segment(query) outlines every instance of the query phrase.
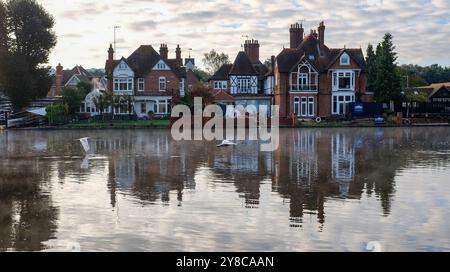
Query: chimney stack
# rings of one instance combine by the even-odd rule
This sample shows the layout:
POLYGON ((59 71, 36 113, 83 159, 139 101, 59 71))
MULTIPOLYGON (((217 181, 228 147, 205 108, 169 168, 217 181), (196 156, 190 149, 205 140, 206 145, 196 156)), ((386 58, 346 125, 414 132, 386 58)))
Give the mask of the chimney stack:
POLYGON ((160 56, 161 56, 163 60, 167 60, 168 58, 168 49, 167 44, 161 44, 160 51, 160 56))
POLYGON ((53 95, 61 95, 62 91, 63 72, 63 66, 59 63, 57 67, 56 66, 55 84, 55 94, 53 95))
POLYGON ((292 24, 290 28, 290 48, 298 48, 303 41, 304 31, 302 24, 296 23, 294 24, 292 24))
POLYGON ((322 21, 319 26, 318 28, 319 38, 319 43, 322 45, 326 44, 325 43, 324 34, 325 36, 325 28, 324 21, 322 21))
POLYGON ((259 50, 260 46, 258 40, 252 40, 246 40, 244 46, 245 53, 247 54, 252 64, 260 63, 259 62, 259 50))
POLYGON ((176 52, 176 64, 179 68, 180 67, 183 65, 181 55, 181 49, 179 45, 177 45, 176 52))
POLYGON ((108 50, 108 59, 106 69, 106 73, 108 81, 107 86, 107 90, 112 93, 113 89, 113 73, 112 68, 113 70, 114 56, 114 50, 112 44, 110 44, 110 46, 108 50))

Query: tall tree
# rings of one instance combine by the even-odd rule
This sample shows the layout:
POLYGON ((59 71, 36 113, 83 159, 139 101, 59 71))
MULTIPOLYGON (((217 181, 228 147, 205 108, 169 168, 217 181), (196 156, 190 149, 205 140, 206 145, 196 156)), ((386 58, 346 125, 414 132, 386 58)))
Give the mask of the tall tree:
POLYGON ((205 53, 204 55, 203 62, 205 66, 207 72, 211 75, 215 73, 223 64, 229 64, 230 62, 229 57, 228 55, 223 53, 219 53, 212 49, 209 53, 205 53))
MULTIPOLYGON (((7 27, 6 20, 7 16, 6 11, 6 7, 2 1, 0 1, 0 62, 4 61, 6 52, 7 52, 7 27)), ((2 88, 3 78, 3 76, 2 78, 3 72, 2 65, 0 65, 0 92, 2 88)))
POLYGON ((367 90, 373 92, 375 88, 376 76, 377 69, 376 64, 377 64, 376 55, 373 48, 372 44, 369 44, 367 48, 366 56, 367 84, 367 90))
POLYGON ((7 50, 0 65, 3 76, 3 83, 6 95, 10 98, 14 108, 19 109, 27 105, 29 101, 46 95, 51 86, 51 81, 48 67, 43 67, 43 64, 47 63, 50 51, 56 44, 56 37, 52 29, 54 25, 54 21, 52 16, 46 12, 44 8, 34 0, 9 0, 6 4, 6 27, 8 40, 7 43, 7 50))
POLYGON ((393 43, 393 37, 390 33, 386 33, 384 37, 382 42, 377 46, 376 56, 376 60, 377 74, 375 81, 375 99, 381 102, 398 101, 401 96, 401 86, 400 79, 396 71, 397 63, 396 65, 397 58, 397 54, 395 51, 395 47, 393 43))

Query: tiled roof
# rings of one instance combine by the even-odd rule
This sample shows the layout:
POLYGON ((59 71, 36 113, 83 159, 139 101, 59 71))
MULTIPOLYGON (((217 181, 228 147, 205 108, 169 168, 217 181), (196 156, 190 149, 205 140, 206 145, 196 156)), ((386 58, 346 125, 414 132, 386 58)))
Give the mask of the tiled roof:
POLYGON ((235 100, 235 98, 233 96, 222 90, 213 90, 212 95, 213 97, 215 102, 234 102, 235 100))
MULTIPOLYGON (((145 77, 161 59, 160 55, 157 53, 151 45, 141 45, 138 49, 131 54, 127 59, 127 62, 133 70, 138 77, 145 77)), ((113 65, 113 70, 115 67, 113 65)))
POLYGON ((365 62, 363 53, 361 49, 330 49, 325 45, 321 45, 316 36, 312 34, 307 36, 299 46, 298 48, 284 48, 277 57, 276 60, 278 66, 278 70, 282 73, 288 73, 304 56, 320 72, 326 71, 339 57, 343 52, 347 52, 353 60, 355 60, 362 69, 365 70, 365 62))
POLYGON ((219 69, 214 75, 209 78, 209 80, 228 80, 228 78, 230 71, 232 67, 232 64, 223 64, 219 69))
POLYGON ((245 52, 241 51, 242 52, 239 52, 237 56, 229 73, 231 75, 258 75, 258 74, 254 68, 248 56, 245 52))

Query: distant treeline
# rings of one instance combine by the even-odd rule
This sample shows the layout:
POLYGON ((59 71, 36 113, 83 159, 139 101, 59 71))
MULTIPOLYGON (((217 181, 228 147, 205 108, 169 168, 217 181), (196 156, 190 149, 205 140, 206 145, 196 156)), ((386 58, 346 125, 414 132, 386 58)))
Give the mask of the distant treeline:
POLYGON ((445 67, 435 64, 428 66, 423 67, 418 65, 409 64, 407 65, 402 65, 397 67, 398 75, 402 77, 402 86, 405 87, 408 82, 410 87, 426 86, 430 84, 435 83, 450 82, 450 67, 445 67))

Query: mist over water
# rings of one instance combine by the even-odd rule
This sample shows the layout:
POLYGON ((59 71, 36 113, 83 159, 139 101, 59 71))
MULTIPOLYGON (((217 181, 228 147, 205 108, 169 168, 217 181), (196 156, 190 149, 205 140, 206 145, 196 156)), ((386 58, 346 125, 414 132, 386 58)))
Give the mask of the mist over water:
POLYGON ((280 148, 274 152, 261 152, 259 141, 238 141, 236 146, 217 148, 217 142, 172 140, 169 130, 128 130, 16 131, 0 132, 0 251, 13 250, 23 251, 66 250, 72 245, 79 244, 81 251, 352 251, 364 251, 368 242, 377 241, 385 251, 446 251, 450 250, 450 166, 450 129, 442 127, 427 128, 280 129, 280 148), (77 139, 88 136, 94 154, 87 156, 77 139))

